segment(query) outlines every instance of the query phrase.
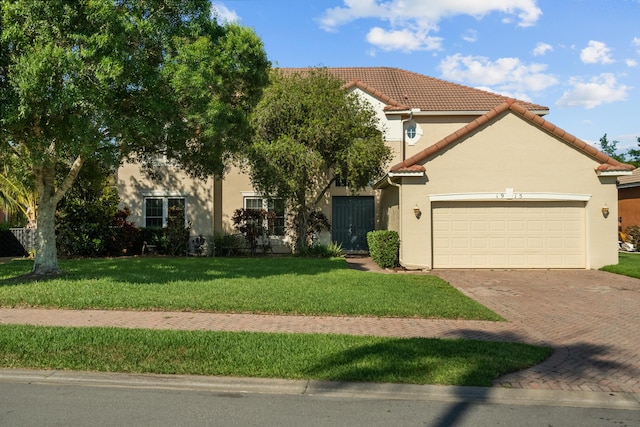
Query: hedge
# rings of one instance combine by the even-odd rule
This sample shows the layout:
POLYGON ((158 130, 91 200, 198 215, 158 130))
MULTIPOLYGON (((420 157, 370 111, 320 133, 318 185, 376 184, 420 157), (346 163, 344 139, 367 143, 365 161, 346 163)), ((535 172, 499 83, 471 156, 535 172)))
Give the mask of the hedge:
POLYGON ((383 268, 391 268, 399 266, 399 236, 396 231, 384 230, 375 230, 367 233, 367 241, 371 258, 378 265, 383 268))

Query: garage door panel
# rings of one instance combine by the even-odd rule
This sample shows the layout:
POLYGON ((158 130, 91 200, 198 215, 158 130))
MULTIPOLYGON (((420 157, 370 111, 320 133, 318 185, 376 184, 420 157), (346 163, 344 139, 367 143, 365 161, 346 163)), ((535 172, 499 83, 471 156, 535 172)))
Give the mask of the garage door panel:
POLYGON ((545 240, 541 237, 529 237, 531 238, 527 238, 526 245, 527 248, 531 250, 541 249, 545 249, 545 240))
POLYGON ((527 221, 527 230, 531 232, 543 232, 544 230, 544 224, 545 224, 543 220, 534 219, 530 219, 532 220, 527 221))
POLYGON ((493 249, 493 250, 497 250, 501 252, 508 247, 507 240, 505 237, 502 237, 492 236, 488 238, 489 243, 489 247, 493 249))
POLYGON ((585 268, 585 207, 583 202, 434 202, 433 213, 434 268, 585 268))
POLYGON ((451 248, 455 250, 458 249, 465 249, 470 248, 470 242, 468 238, 454 238, 452 239, 451 240, 451 244, 452 242, 451 248))
POLYGON ((471 230, 475 232, 487 231, 488 227, 488 225, 486 221, 482 220, 472 220, 471 223, 471 230))
POLYGON ((525 220, 519 219, 517 220, 508 220, 508 231, 512 233, 515 232, 521 232, 525 230, 526 230, 526 224, 525 220))
POLYGON ((456 232, 468 232, 470 229, 470 225, 468 221, 464 220, 453 220, 451 224, 451 231, 456 232))
POLYGON ((492 232, 502 232, 507 230, 507 225, 508 224, 503 221, 498 221, 490 220, 489 230, 492 232))

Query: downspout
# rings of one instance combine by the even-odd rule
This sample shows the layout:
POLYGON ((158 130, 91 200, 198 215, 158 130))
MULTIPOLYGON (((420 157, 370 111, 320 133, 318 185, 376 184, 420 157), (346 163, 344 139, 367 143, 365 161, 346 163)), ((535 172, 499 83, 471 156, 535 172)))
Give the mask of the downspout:
POLYGON ((405 124, 410 121, 412 120, 414 111, 410 108, 410 113, 408 118, 401 121, 402 127, 402 155, 401 160, 403 163, 406 159, 406 135, 405 124))
MULTIPOLYGON (((402 204, 401 200, 402 196, 401 185, 392 181, 391 176, 387 175, 387 180, 388 184, 397 188, 398 188, 399 201, 398 202, 398 225, 399 231, 402 231, 402 213, 400 207, 402 204)), ((399 248, 398 258, 399 257, 398 261, 402 266, 402 252, 399 248)), ((402 248, 402 243, 400 237, 399 242, 400 248, 402 248)), ((399 233, 399 234, 401 238, 401 234, 399 233)))
POLYGON ((403 163, 406 159, 406 135, 405 124, 413 119, 413 117, 414 113, 418 113, 422 110, 419 108, 411 108, 409 111, 409 116, 408 118, 401 121, 402 127, 402 161, 403 163))

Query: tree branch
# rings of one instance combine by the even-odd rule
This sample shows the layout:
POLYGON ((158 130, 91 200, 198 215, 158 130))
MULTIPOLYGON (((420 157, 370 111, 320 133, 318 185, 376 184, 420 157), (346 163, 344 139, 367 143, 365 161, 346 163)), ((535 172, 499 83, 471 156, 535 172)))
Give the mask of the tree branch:
POLYGON ((71 187, 75 181, 79 173, 87 158, 87 155, 79 155, 73 163, 69 172, 60 186, 56 190, 54 197, 54 207, 60 201, 71 187))
POLYGON ((331 186, 336 180, 336 176, 334 175, 333 177, 321 191, 313 202, 313 206, 317 205, 322 199, 331 186))

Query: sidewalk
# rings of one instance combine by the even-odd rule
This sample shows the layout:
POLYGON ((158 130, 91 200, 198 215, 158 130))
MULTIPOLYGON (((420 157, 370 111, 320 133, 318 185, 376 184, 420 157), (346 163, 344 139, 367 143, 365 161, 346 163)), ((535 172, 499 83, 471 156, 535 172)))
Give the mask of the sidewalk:
POLYGON ((102 326, 125 328, 190 330, 266 332, 275 333, 323 333, 396 337, 461 338, 495 341, 524 342, 541 345, 541 341, 508 322, 425 319, 356 317, 292 316, 183 312, 137 311, 38 309, 14 309, 0 308, 0 324, 25 324, 47 326, 83 327, 102 326))

